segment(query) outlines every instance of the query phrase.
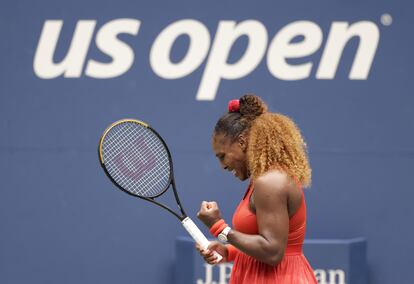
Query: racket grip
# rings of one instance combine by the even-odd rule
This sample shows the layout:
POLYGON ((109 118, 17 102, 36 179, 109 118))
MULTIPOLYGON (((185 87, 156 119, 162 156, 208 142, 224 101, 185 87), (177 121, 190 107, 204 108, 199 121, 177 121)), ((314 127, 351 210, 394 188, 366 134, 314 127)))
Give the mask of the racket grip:
MULTIPOLYGON (((193 221, 188 217, 186 217, 182 222, 182 223, 184 227, 194 240, 196 243, 200 245, 203 249, 207 249, 210 243, 203 233, 202 233, 193 221)), ((223 257, 215 251, 213 251, 213 253, 217 258, 217 262, 221 261, 223 257)))

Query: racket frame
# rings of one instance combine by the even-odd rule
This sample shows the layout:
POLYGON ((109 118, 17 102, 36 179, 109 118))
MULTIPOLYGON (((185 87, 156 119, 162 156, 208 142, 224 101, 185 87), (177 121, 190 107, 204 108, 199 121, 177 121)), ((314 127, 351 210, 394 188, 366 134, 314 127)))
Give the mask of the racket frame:
POLYGON ((101 166, 107 176, 119 189, 128 194, 132 196, 137 197, 150 202, 159 206, 168 211, 178 218, 181 222, 188 217, 183 208, 176 189, 173 170, 172 157, 166 143, 162 138, 157 131, 156 131, 146 123, 135 119, 122 119, 115 122, 108 126, 99 140, 98 153, 101 166), (147 128, 154 133, 161 142, 165 148, 168 155, 169 161, 170 172, 169 179, 168 183, 164 190, 155 196, 151 197, 146 197, 131 193, 131 192, 125 189, 116 182, 109 173, 105 166, 105 162, 103 158, 102 151, 102 147, 103 141, 109 131, 114 127, 120 124, 129 122, 138 124, 147 128), (169 189, 172 184, 175 199, 182 215, 179 214, 167 206, 154 200, 156 198, 162 195, 169 189))

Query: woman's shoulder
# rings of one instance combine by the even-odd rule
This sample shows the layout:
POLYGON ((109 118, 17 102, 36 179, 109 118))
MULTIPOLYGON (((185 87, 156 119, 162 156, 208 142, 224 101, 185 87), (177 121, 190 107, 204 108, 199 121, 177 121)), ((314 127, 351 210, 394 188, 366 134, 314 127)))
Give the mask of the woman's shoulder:
POLYGON ((279 170, 270 170, 265 173, 253 181, 254 189, 254 196, 262 195, 267 196, 268 199, 271 196, 288 197, 292 183, 292 179, 284 172, 279 170))
POLYGON ((286 173, 282 171, 278 170, 272 170, 267 172, 258 178, 254 182, 254 189, 253 194, 254 200, 254 204, 256 207, 262 205, 262 206, 273 207, 277 204, 281 205, 286 204, 288 208, 297 208, 298 204, 300 205, 301 201, 301 195, 298 189, 294 180, 286 173), (292 202, 295 204, 288 204, 292 202))
POLYGON ((259 188, 268 187, 274 188, 282 190, 284 188, 285 188, 291 184, 291 179, 285 172, 275 169, 274 170, 270 170, 265 173, 254 180, 254 184, 255 188, 259 188))

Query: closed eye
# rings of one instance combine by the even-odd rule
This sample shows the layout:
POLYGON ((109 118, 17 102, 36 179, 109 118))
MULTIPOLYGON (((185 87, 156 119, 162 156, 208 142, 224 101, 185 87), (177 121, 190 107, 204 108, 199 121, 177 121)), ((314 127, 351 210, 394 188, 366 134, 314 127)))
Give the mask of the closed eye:
POLYGON ((216 156, 219 160, 223 161, 221 160, 224 160, 225 154, 217 154, 216 156))

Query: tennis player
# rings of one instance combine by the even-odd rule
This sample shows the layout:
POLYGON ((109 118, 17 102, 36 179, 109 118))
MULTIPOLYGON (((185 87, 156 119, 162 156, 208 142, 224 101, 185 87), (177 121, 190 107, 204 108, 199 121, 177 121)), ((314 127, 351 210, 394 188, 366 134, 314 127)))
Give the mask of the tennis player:
POLYGON ((207 250, 197 247, 207 263, 214 264, 218 261, 211 251, 216 251, 224 257, 222 261, 230 262, 234 261, 230 284, 298 284, 317 283, 312 269, 302 251, 306 225, 306 207, 303 188, 309 186, 311 181, 311 171, 308 160, 305 143, 298 128, 290 118, 281 114, 268 112, 265 103, 257 96, 249 94, 229 103, 229 110, 218 121, 215 127, 212 140, 212 147, 223 169, 229 171, 240 180, 250 179, 250 185, 241 200, 233 216, 232 225, 228 225, 221 215, 217 202, 202 202, 198 217, 210 230, 212 235, 229 244, 213 241, 207 250))

